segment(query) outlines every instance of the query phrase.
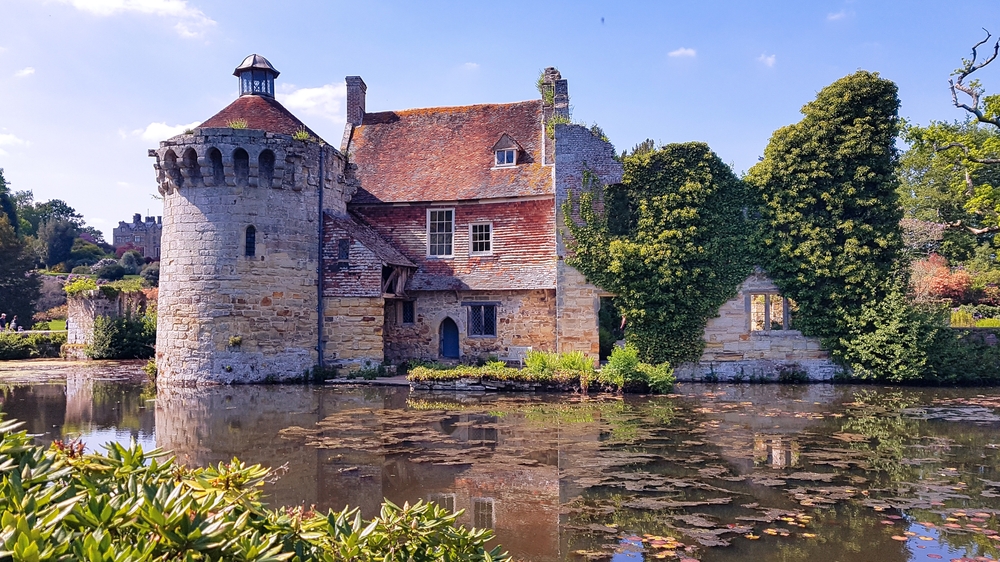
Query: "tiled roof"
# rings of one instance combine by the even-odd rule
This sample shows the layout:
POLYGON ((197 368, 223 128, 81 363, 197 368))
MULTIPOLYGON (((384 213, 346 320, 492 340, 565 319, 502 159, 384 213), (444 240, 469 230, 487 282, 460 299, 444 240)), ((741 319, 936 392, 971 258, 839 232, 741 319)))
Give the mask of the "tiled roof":
POLYGON ((375 204, 382 202, 411 202, 489 199, 553 194, 551 168, 543 166, 542 100, 524 102, 408 110, 365 114, 362 124, 354 129, 349 146, 350 160, 358 166, 356 174, 362 186, 352 200, 353 205, 375 204), (516 167, 495 168, 492 148, 505 132, 524 148, 516 167))
POLYGON ((396 249, 375 231, 352 217, 336 215, 326 211, 325 213, 328 220, 333 226, 342 229, 375 254, 384 264, 407 267, 416 268, 417 266, 396 249))
POLYGON ((291 135, 302 129, 318 139, 319 137, 275 99, 266 96, 250 95, 245 95, 240 97, 228 106, 201 124, 198 128, 222 128, 229 127, 231 122, 235 120, 246 119, 248 129, 263 130, 267 132, 291 135))

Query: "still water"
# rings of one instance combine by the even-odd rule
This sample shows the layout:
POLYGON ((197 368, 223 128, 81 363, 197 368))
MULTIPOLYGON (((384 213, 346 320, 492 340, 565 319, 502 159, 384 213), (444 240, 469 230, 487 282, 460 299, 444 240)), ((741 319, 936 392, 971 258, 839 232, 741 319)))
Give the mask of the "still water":
POLYGON ((110 439, 172 449, 182 463, 203 465, 238 458, 282 469, 282 477, 267 489, 271 505, 314 505, 319 509, 359 506, 367 517, 375 514, 383 497, 399 503, 427 498, 463 512, 463 525, 494 528, 499 542, 518 560, 544 560, 877 561, 996 559, 1000 545, 1000 389, 907 389, 876 387, 683 384, 670 397, 431 394, 399 388, 310 386, 272 386, 153 390, 139 382, 68 377, 66 382, 2 385, 0 399, 6 417, 22 419, 40 442, 80 437, 91 450, 110 439))

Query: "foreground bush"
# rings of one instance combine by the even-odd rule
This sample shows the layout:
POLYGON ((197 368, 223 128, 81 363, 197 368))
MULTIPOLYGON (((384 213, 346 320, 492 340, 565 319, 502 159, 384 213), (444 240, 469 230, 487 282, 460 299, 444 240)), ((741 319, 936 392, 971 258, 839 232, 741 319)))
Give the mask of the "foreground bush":
POLYGON ((127 315, 122 317, 112 318, 101 316, 95 317, 93 332, 93 343, 86 348, 85 353, 90 359, 140 359, 153 357, 156 338, 156 320, 154 316, 148 315, 135 316, 127 315))
POLYGON ((648 364, 640 361, 638 348, 629 343, 624 348, 616 347, 612 352, 608 362, 598 375, 598 381, 606 385, 612 386, 622 391, 666 393, 671 390, 675 381, 673 371, 666 362, 655 365, 648 364))
POLYGON ((57 442, 48 448, 33 445, 30 437, 13 422, 0 422, 0 560, 28 561, 153 562, 172 560, 291 561, 408 561, 509 560, 498 547, 486 552, 485 543, 492 538, 492 532, 454 526, 457 515, 431 504, 396 506, 386 501, 378 517, 364 522, 356 509, 318 514, 298 508, 270 510, 261 503, 262 486, 270 471, 259 466, 247 466, 237 460, 214 467, 189 469, 175 464, 160 450, 146 452, 134 444, 128 448, 111 443, 104 454, 83 454, 82 445, 57 442))
POLYGON ((44 357, 58 357, 60 348, 67 340, 66 333, 34 334, 29 334, 7 331, 2 331, 0 335, 0 360, 26 359, 44 357))

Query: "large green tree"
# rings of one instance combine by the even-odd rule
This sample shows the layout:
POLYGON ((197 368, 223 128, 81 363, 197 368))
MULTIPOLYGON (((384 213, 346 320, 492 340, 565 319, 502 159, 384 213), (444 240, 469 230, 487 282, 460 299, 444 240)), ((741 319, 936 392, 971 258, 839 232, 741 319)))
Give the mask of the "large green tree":
POLYGON ((846 329, 846 319, 858 314, 866 301, 882 299, 901 253, 900 208, 897 193, 896 167, 898 156, 894 143, 899 129, 897 85, 870 72, 860 71, 833 82, 802 108, 803 120, 774 132, 762 160, 749 171, 746 179, 755 189, 760 202, 761 227, 758 248, 764 253, 763 266, 785 295, 795 300, 800 308, 796 323, 807 334, 821 337, 834 347, 846 329))
POLYGON ((15 192, 12 197, 16 205, 21 227, 21 235, 35 236, 45 223, 57 220, 68 221, 79 229, 84 223, 82 215, 64 201, 59 199, 54 199, 44 202, 35 202, 33 192, 29 190, 15 192))
POLYGON ((77 225, 66 219, 53 219, 43 223, 37 234, 38 241, 45 246, 45 265, 51 267, 70 259, 74 242, 78 233, 77 225))
POLYGON ((0 312, 7 314, 7 319, 11 320, 16 314, 20 325, 31 326, 35 302, 39 295, 40 282, 33 273, 34 260, 25 250, 24 241, 17 236, 6 214, 0 213, 0 312))
POLYGON ((623 158, 624 175, 622 184, 609 186, 589 185, 580 200, 580 221, 566 220, 575 240, 569 263, 582 272, 590 281, 616 295, 615 304, 627 319, 626 338, 639 348, 646 361, 679 363, 698 359, 704 346, 702 335, 707 321, 750 274, 753 261, 748 248, 747 190, 743 182, 703 143, 670 144, 655 151, 648 145, 623 158))
POLYGON ((0 212, 6 215, 9 222, 13 227, 17 234, 19 225, 16 206, 10 195, 9 187, 3 173, 3 169, 0 167, 0 212))

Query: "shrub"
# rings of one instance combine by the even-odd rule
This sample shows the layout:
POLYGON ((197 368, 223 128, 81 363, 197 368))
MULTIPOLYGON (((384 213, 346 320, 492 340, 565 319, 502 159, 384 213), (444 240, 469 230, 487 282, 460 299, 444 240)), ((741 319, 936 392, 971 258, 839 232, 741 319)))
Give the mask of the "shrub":
POLYGON ((602 369, 598 377, 599 382, 616 387, 620 391, 624 389, 626 385, 642 378, 638 369, 640 361, 638 348, 630 343, 623 348, 615 348, 612 353, 607 363, 602 369))
POLYGON ((66 343, 67 338, 65 333, 43 334, 27 334, 7 331, 0 333, 0 360, 26 359, 44 357, 58 357, 61 346, 66 343))
POLYGON ((0 360, 29 359, 38 355, 33 355, 33 348, 25 335, 14 332, 6 331, 0 331, 0 360))
POLYGON ((79 278, 69 282, 63 287, 67 295, 72 296, 78 295, 88 291, 97 289, 97 283, 93 278, 79 278))
POLYGON ((656 394, 665 394, 671 391, 676 381, 673 370, 668 363, 664 362, 657 365, 652 365, 644 363, 640 363, 637 368, 642 373, 647 377, 647 382, 650 392, 656 394))
POLYGON ((0 422, 0 465, 12 468, 0 473, 0 516, 4 531, 0 536, 0 556, 10 560, 39 560, 135 561, 144 560, 298 560, 302 561, 377 560, 400 562, 411 560, 437 560, 508 561, 498 546, 487 552, 486 545, 493 537, 490 530, 468 530, 455 524, 459 516, 431 503, 398 506, 385 501, 379 515, 369 522, 362 519, 357 509, 321 514, 300 507, 269 509, 262 502, 263 486, 270 476, 268 470, 257 465, 248 466, 237 459, 205 468, 180 467, 162 450, 145 451, 134 443, 127 448, 111 442, 103 454, 87 454, 82 443, 57 441, 47 448, 33 444, 31 437, 14 422, 0 422))
POLYGON ((86 265, 81 265, 74 267, 71 271, 71 273, 76 274, 87 275, 91 274, 91 267, 86 265))
POLYGON ((130 314, 122 317, 112 318, 99 316, 94 320, 93 343, 86 348, 85 353, 90 359, 139 359, 153 357, 156 334, 156 318, 149 315, 135 316, 130 314))
POLYGON ((128 272, 122 265, 117 263, 97 268, 96 266, 93 270, 94 274, 99 278, 109 281, 115 281, 123 279, 128 272))
POLYGON ((140 275, 150 287, 158 287, 158 284, 160 269, 158 262, 153 262, 141 270, 140 275))

